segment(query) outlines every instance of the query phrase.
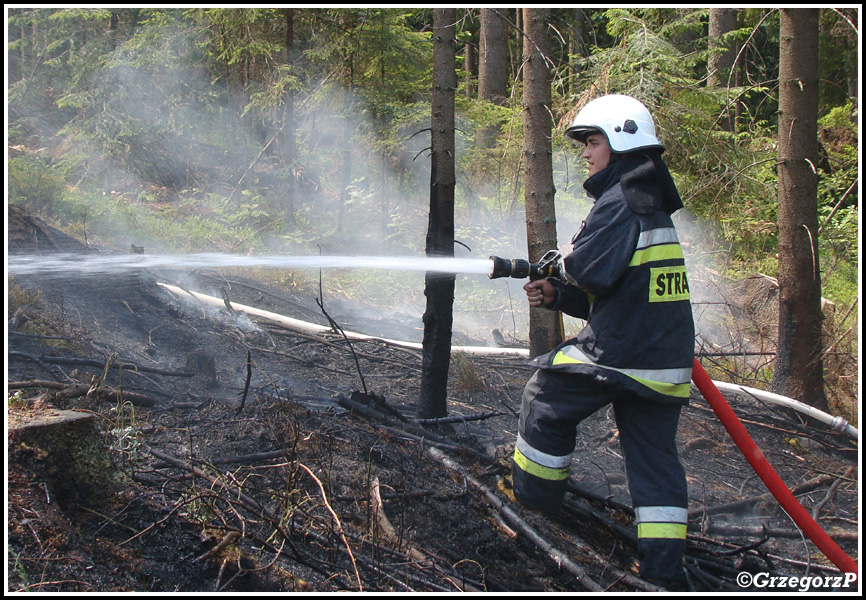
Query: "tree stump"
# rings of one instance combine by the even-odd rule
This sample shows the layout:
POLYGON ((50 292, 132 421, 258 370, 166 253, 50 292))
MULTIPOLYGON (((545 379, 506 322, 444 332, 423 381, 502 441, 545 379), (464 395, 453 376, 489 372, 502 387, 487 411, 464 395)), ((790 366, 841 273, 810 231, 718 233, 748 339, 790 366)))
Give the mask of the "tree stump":
POLYGON ((81 412, 49 409, 38 412, 22 412, 11 409, 8 413, 8 427, 7 450, 10 463, 14 463, 34 479, 33 484, 44 484, 48 502, 56 502, 62 507, 74 505, 91 506, 109 500, 115 496, 125 478, 122 473, 114 464, 98 429, 95 415, 81 412))

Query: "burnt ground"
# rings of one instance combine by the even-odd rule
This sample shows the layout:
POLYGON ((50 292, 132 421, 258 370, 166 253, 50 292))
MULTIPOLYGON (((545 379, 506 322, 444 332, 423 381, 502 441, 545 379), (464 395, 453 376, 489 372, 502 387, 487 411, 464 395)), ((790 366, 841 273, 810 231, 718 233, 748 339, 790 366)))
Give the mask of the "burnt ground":
MULTIPOLYGON (((593 582, 606 591, 655 590, 637 577, 629 498, 613 416, 603 410, 581 426, 567 505, 553 518, 522 510, 504 495, 523 384, 532 373, 522 358, 458 358, 449 380, 449 415, 488 418, 434 426, 411 423, 420 386, 420 353, 378 342, 352 343, 363 384, 350 349, 340 336, 300 334, 257 318, 187 301, 157 283, 176 283, 208 293, 223 289, 231 301, 325 324, 313 294, 274 288, 239 274, 165 272, 86 278, 74 273, 10 278, 7 293, 16 331, 9 333, 7 382, 31 382, 9 393, 7 422, 70 410, 94 415, 106 462, 89 482, 76 480, 72 469, 51 468, 53 458, 27 444, 7 442, 7 590, 40 592, 375 591, 583 591, 593 582), (584 572, 580 578, 544 551, 495 508, 499 501, 584 572), (463 470, 458 473, 435 456, 434 446, 463 470), (108 390, 121 390, 122 402, 108 390)), ((679 446, 689 479, 692 515, 687 570, 692 591, 780 591, 766 587, 740 587, 735 577, 742 571, 816 577, 838 572, 811 542, 805 541, 753 472, 702 398, 695 395, 681 420, 679 446)), ((858 560, 858 444, 819 425, 805 426, 790 415, 746 396, 728 399, 759 447, 803 504, 854 560, 858 560)), ((9 253, 85 252, 83 245, 16 211, 10 211, 9 253)), ((379 322, 354 323, 350 313, 336 304, 329 313, 347 329, 395 337, 396 319, 386 313, 379 322)))

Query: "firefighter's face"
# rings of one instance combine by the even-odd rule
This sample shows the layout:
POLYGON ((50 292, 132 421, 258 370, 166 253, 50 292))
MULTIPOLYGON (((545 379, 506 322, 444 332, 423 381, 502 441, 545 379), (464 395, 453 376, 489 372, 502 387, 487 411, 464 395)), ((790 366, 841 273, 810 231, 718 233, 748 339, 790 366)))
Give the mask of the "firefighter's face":
POLYGON ((590 177, 607 167, 610 161, 611 150, 606 138, 602 133, 596 133, 588 136, 586 140, 586 147, 581 157, 586 160, 590 177))

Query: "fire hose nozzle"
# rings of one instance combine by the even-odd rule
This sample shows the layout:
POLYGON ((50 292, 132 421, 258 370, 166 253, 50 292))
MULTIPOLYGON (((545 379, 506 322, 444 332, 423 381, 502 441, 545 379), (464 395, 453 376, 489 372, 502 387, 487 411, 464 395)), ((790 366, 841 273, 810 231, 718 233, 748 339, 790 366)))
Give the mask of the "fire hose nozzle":
POLYGON ((492 279, 506 277, 521 279, 528 277, 532 281, 547 278, 560 278, 559 262, 561 255, 557 250, 551 250, 546 253, 537 264, 524 259, 506 259, 494 256, 489 257, 493 262, 493 267, 489 277, 492 279))
POLYGON ((493 269, 489 275, 490 279, 508 277, 520 279, 530 276, 531 265, 527 260, 521 259, 507 259, 495 256, 489 257, 493 262, 493 269))

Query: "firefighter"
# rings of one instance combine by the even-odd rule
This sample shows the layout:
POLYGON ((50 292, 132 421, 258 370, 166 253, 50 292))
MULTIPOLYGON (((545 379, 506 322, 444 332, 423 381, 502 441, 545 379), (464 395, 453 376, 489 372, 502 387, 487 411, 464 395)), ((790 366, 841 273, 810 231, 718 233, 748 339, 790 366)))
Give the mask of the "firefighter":
POLYGON ((664 149, 656 135, 652 116, 643 104, 630 96, 612 95, 595 99, 582 109, 564 135, 584 145, 589 175, 583 186, 595 204, 572 241, 573 250, 561 259, 560 278, 531 281, 524 286, 530 306, 560 311, 587 321, 580 333, 532 362, 538 368, 524 389, 513 467, 514 497, 526 507, 543 512, 556 512, 564 496, 578 423, 601 408, 612 404, 622 448, 631 498, 635 509, 641 577, 673 587, 682 585, 687 516, 687 483, 675 444, 680 409, 688 402, 694 347, 694 327, 685 262, 671 215, 684 205, 661 155, 664 149))

